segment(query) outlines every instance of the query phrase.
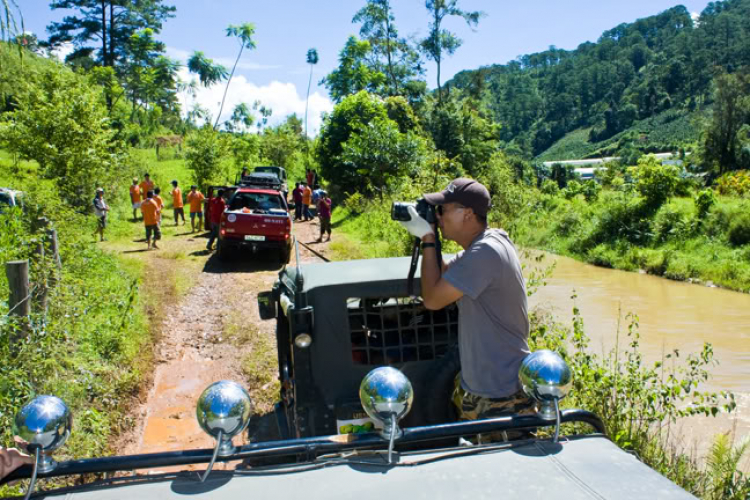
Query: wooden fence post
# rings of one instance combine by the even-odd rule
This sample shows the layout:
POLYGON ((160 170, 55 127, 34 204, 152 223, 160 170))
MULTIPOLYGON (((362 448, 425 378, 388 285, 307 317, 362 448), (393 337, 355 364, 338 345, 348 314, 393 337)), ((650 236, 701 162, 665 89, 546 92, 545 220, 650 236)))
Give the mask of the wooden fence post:
POLYGON ((36 312, 46 315, 48 307, 48 287, 47 272, 45 258, 45 249, 43 239, 39 239, 36 245, 35 252, 35 261, 34 263, 37 270, 36 277, 36 289, 33 294, 34 302, 34 308, 36 312))
MULTIPOLYGON (((29 264, 28 260, 12 261, 6 263, 6 275, 8 279, 10 291, 9 303, 10 315, 18 317, 22 335, 28 335, 30 331, 30 322, 29 317, 31 312, 30 303, 29 264)), ((11 345, 18 340, 18 335, 13 335, 10 340, 11 345)))
POLYGON ((57 233, 56 229, 53 228, 46 231, 50 244, 50 248, 51 256, 54 262, 56 267, 57 273, 53 273, 54 277, 50 286, 53 287, 56 285, 59 280, 59 275, 62 271, 62 265, 60 256, 59 251, 59 245, 57 233))

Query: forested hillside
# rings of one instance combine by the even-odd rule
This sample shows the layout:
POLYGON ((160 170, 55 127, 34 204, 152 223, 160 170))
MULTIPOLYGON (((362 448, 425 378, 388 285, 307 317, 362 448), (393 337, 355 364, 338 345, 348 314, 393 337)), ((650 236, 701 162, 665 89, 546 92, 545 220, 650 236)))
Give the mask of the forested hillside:
MULTIPOLYGON (((596 43, 587 42, 570 51, 551 47, 547 51, 522 56, 509 63, 460 72, 447 85, 480 93, 491 110, 494 119, 502 125, 500 139, 534 156, 538 156, 567 134, 578 129, 585 129, 588 143, 598 143, 612 138, 640 121, 661 116, 664 122, 678 122, 678 129, 664 137, 631 137, 617 143, 620 149, 628 148, 635 141, 648 141, 651 149, 670 149, 697 139, 698 131, 689 124, 698 111, 711 104, 712 96, 712 81, 718 74, 740 72, 750 64, 750 0, 730 0, 712 3, 695 20, 684 6, 678 6, 654 16, 619 25, 603 33, 596 43)), ((589 147, 580 152, 585 155, 597 148, 589 147)))

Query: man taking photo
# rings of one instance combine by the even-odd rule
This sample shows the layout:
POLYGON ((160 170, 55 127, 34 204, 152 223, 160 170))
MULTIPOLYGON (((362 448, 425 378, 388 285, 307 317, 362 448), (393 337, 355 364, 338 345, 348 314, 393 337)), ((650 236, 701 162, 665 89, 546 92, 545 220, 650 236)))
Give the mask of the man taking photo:
POLYGON ((523 359, 529 354, 528 340, 529 328, 526 293, 520 262, 513 244, 505 230, 487 227, 487 215, 491 204, 488 190, 481 184, 471 179, 462 178, 452 181, 444 191, 424 195, 424 199, 436 208, 438 224, 444 238, 458 243, 464 249, 438 268, 435 229, 418 215, 414 207, 409 207, 410 221, 401 222, 412 235, 422 240, 421 291, 425 307, 436 311, 456 301, 459 309, 459 350, 462 369, 454 398, 461 420, 492 418, 503 415, 535 412, 535 403, 525 395, 519 383, 518 372, 523 359))

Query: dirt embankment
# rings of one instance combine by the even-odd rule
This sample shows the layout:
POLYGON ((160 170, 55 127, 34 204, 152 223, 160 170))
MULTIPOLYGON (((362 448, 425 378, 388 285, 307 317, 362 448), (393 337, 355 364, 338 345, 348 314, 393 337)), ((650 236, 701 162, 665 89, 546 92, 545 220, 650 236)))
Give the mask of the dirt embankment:
MULTIPOLYGON (((152 320, 158 342, 155 347, 153 376, 128 420, 133 423, 115 446, 117 454, 136 454, 213 447, 214 441, 200 429, 195 416, 196 403, 202 391, 212 383, 221 380, 233 380, 247 388, 256 402, 255 415, 270 412, 276 385, 274 321, 260 321, 256 301, 258 292, 270 290, 281 266, 273 253, 261 252, 255 255, 237 253, 227 262, 220 262, 216 255, 205 251, 206 236, 191 235, 182 233, 172 238, 167 236, 159 243, 162 249, 145 254, 149 284, 146 288, 173 285, 181 280, 186 290, 183 295, 151 292, 150 302, 166 301, 152 308, 152 320), (191 262, 187 265, 184 256, 190 256, 191 262)), ((328 253, 327 243, 316 243, 319 232, 318 221, 295 224, 294 232, 297 239, 324 255, 328 253)), ((320 261, 318 257, 300 244, 300 260, 320 261)), ((269 430, 250 425, 256 440, 269 430)), ((235 445, 247 440, 248 436, 235 437, 235 445)), ((220 465, 216 468, 228 467, 233 468, 233 464, 220 465)))

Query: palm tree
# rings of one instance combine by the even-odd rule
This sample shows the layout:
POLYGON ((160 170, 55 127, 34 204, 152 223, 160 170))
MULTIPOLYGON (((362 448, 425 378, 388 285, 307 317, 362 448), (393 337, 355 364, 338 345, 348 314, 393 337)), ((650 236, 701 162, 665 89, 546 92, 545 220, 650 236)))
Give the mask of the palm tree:
POLYGON ((307 51, 307 56, 306 58, 307 62, 311 67, 306 100, 305 123, 305 137, 308 138, 307 125, 308 109, 309 99, 309 95, 311 87, 311 83, 313 72, 313 67, 318 63, 319 59, 317 51, 315 48, 312 48, 307 51))
POLYGON ((217 127, 222 113, 224 104, 230 83, 238 63, 245 48, 250 49, 255 48, 255 43, 252 39, 255 29, 254 25, 251 23, 246 23, 236 26, 231 24, 226 30, 227 36, 233 36, 237 37, 240 43, 240 50, 234 64, 228 79, 222 99, 218 115, 214 125, 214 129, 217 127))
POLYGON ((214 64, 213 60, 206 57, 204 53, 196 50, 188 61, 188 68, 191 73, 197 74, 201 83, 204 87, 208 87, 226 78, 227 76, 227 71, 225 67, 218 64, 214 64))

